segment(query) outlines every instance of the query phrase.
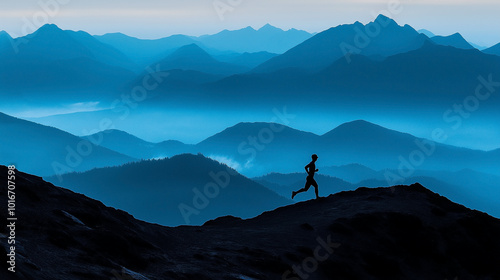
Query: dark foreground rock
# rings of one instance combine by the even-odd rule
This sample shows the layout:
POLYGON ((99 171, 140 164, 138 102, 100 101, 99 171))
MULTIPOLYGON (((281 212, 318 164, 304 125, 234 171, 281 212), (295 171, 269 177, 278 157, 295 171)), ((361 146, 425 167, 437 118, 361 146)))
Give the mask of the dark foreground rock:
MULTIPOLYGON (((500 221, 483 213, 468 209, 434 193, 419 185, 373 189, 361 188, 355 191, 339 193, 319 200, 304 202, 270 211, 248 221, 226 216, 209 222, 201 227, 184 227, 170 228, 143 222, 122 211, 106 207, 102 203, 45 182, 41 178, 18 172, 16 178, 16 273, 8 272, 9 230, 4 225, 0 229, 0 279, 141 279, 333 279, 500 279, 500 221)), ((7 225, 7 168, 2 166, 0 170, 0 220, 7 225)))

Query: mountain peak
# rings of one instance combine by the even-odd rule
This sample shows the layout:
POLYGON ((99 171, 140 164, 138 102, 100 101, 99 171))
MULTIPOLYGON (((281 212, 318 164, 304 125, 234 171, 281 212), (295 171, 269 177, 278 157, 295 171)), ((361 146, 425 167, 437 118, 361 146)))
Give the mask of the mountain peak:
POLYGON ((363 120, 354 120, 356 121, 347 122, 340 125, 324 135, 330 135, 339 134, 344 135, 353 135, 361 133, 373 134, 374 132, 389 131, 389 129, 373 123, 363 120))
POLYGON ((10 40, 11 42, 12 38, 8 33, 4 31, 0 31, 0 46, 3 50, 5 48, 3 47, 10 45, 10 40))
POLYGON ((240 73, 246 70, 245 68, 227 63, 218 61, 198 45, 196 44, 188 44, 178 49, 160 62, 163 70, 190 70, 204 73, 209 73, 215 75, 232 75, 236 73, 240 73))
POLYGON ((363 120, 359 119, 361 120, 356 120, 349 122, 347 122, 339 126, 340 127, 355 127, 359 128, 364 127, 378 127, 382 128, 382 127, 373 123, 363 120))
POLYGON ((458 32, 455 33, 449 36, 451 38, 461 39, 465 40, 463 36, 458 32))
POLYGON ((186 45, 179 48, 179 49, 194 50, 199 50, 203 51, 199 45, 195 43, 191 43, 191 44, 186 45))
POLYGON ((64 30, 60 29, 57 25, 53 24, 45 24, 36 31, 36 33, 43 32, 59 32, 64 30))
POLYGON ((427 36, 427 37, 431 38, 437 36, 434 33, 428 30, 424 29, 421 29, 417 31, 421 34, 423 34, 427 36))
POLYGON ((26 36, 29 37, 35 37, 44 38, 47 40, 51 40, 51 41, 56 38, 62 38, 66 39, 71 38, 67 33, 54 24, 45 24, 36 31, 33 33, 26 36))
POLYGON ((196 43, 192 43, 181 47, 176 50, 171 56, 185 56, 200 55, 204 55, 209 56, 209 54, 198 45, 196 43))
POLYGON ((260 28, 258 31, 282 31, 282 29, 275 27, 268 23, 267 24, 260 28))
POLYGON ((244 134, 249 132, 247 131, 249 131, 253 132, 261 130, 265 128, 269 128, 271 126, 282 126, 280 125, 275 123, 257 122, 240 122, 235 125, 225 129, 222 133, 240 133, 244 134))
POLYGON ((376 22, 382 25, 383 26, 391 25, 396 24, 397 26, 397 23, 392 19, 382 14, 379 14, 375 20, 374 22, 376 22))
POLYGON ((459 33, 454 33, 454 34, 447 36, 436 36, 431 38, 432 41, 437 44, 445 46, 449 46, 461 49, 474 49, 474 47, 467 42, 463 36, 459 33))
POLYGON ((170 60, 183 59, 187 59, 194 62, 201 63, 206 63, 216 61, 213 57, 204 50, 197 44, 196 43, 192 43, 181 47, 179 48, 166 59, 170 60))
POLYGON ((0 38, 12 38, 9 33, 5 32, 7 31, 2 30, 1 32, 0 30, 0 38))
POLYGON ((248 26, 245 28, 244 28, 240 30, 249 31, 256 31, 252 26, 248 26))

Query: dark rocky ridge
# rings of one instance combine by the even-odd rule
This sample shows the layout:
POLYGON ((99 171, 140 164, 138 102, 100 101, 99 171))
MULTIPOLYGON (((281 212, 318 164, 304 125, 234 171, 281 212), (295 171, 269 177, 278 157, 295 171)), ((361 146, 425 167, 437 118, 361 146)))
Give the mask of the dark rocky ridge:
MULTIPOLYGON (((139 221, 122 211, 106 207, 102 203, 44 182, 41 178, 19 172, 16 177, 17 223, 17 274, 6 272, 6 228, 1 226, 0 279, 224 279, 301 279, 294 274, 282 278, 284 273, 313 255, 320 244, 319 238, 337 243, 328 259, 319 263, 315 273, 307 273, 308 279, 500 279, 500 240, 500 221, 485 214, 465 208, 418 185, 373 189, 361 188, 355 191, 339 193, 316 201, 308 201, 270 211, 250 220, 226 217, 211 221, 201 227, 168 228, 139 221)), ((0 166, 0 217, 5 224, 6 216, 7 167, 0 166)))

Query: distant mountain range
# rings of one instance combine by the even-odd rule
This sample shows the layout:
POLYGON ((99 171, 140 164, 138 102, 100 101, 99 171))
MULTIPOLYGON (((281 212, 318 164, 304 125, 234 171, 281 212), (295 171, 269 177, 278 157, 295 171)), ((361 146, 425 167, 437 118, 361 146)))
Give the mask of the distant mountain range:
POLYGON ((483 50, 484 53, 500 56, 500 43, 487 49, 483 50))
POLYGON ((418 32, 425 35, 430 38, 437 36, 431 31, 425 29, 421 29, 419 30, 418 31, 418 32))
POLYGON ((75 173, 63 175, 61 184, 56 176, 48 178, 50 182, 68 187, 72 190, 100 200, 109 205, 129 212, 136 217, 150 222, 173 226, 184 224, 200 225, 211 219, 226 215, 232 215, 245 218, 256 216, 265 211, 271 210, 291 203, 291 201, 284 198, 217 162, 199 155, 190 155, 186 154, 173 157, 169 159, 146 161, 115 167, 97 169, 84 173, 75 173))
POLYGON ((8 43, 5 34, 0 39, 4 47, 0 47, 0 89, 19 92, 42 91, 50 91, 55 95, 62 91, 68 96, 67 90, 79 91, 98 90, 116 91, 126 82, 134 78, 136 67, 132 61, 119 51, 108 45, 101 43, 85 32, 64 31, 53 25, 49 24, 43 26, 35 32, 26 36, 14 39, 8 43), (4 45, 10 44, 10 48, 4 45))
POLYGON ((437 36, 432 32, 428 30, 424 29, 420 29, 422 30, 418 30, 418 32, 425 35, 435 42, 435 43, 440 44, 441 42, 446 46, 454 46, 454 44, 457 44, 456 47, 469 49, 469 45, 477 49, 482 51, 482 50, 486 49, 486 47, 475 44, 472 42, 462 42, 465 40, 460 33, 456 33, 452 35, 448 36, 437 36), (456 40, 451 40, 451 39, 455 39, 456 40), (438 40, 433 40, 436 39, 438 40))
MULTIPOLYGON (((499 261, 500 242, 495 237, 500 235, 500 221, 480 212, 470 210, 426 189, 419 184, 375 189, 360 188, 355 191, 339 193, 319 200, 303 202, 267 212, 253 219, 244 220, 234 217, 222 217, 208 222, 202 227, 165 227, 140 221, 123 211, 107 207, 100 202, 48 183, 40 178, 17 171, 16 175, 17 195, 27 207, 16 209, 16 216, 24 225, 16 238, 16 280, 103 279, 119 278, 128 279, 246 279, 279 279, 287 275, 290 279, 298 278, 293 269, 315 255, 329 258, 319 263, 314 273, 302 274, 312 279, 496 279, 500 276, 499 261)), ((1 259, 6 263, 10 249, 3 242, 0 251, 1 259)), ((7 200, 7 184, 0 184, 0 200, 7 200)), ((0 179, 6 182, 8 168, 0 165, 0 179)), ((1 269, 0 278, 11 279, 13 274, 6 269, 1 269)), ((1 206, 0 218, 6 219, 7 208, 1 206)), ((0 231, 2 239, 9 234, 5 226, 0 231)), ((242 206, 246 203, 245 198, 237 202, 242 206)))
POLYGON ((431 37, 431 40, 435 43, 439 45, 448 46, 450 46, 461 49, 474 49, 474 47, 463 38, 461 34, 457 33, 454 34, 449 36, 437 36, 431 37))
MULTIPOLYGON (((344 106, 378 104, 382 106, 390 104, 404 108, 418 105, 446 106, 458 98, 463 99, 475 91, 479 83, 478 77, 500 77, 500 57, 486 54, 475 49, 466 50, 448 46, 437 45, 426 38, 421 46, 412 51, 396 54, 379 61, 360 55, 351 55, 348 62, 344 57, 332 62, 321 53, 307 48, 310 41, 318 39, 319 34, 283 55, 275 57, 257 67, 254 71, 259 71, 271 63, 275 73, 250 73, 228 77, 207 86, 213 97, 238 102, 245 97, 233 95, 235 87, 243 94, 252 94, 255 98, 246 102, 256 102, 260 104, 278 96, 286 96, 288 104, 303 104, 307 102, 309 106, 323 108, 325 103, 344 104, 344 106), (315 60, 323 66, 330 61, 331 64, 313 73, 307 71, 314 68, 315 60), (311 92, 311 98, 304 102, 303 92, 311 92), (288 63, 295 60, 292 55, 298 59, 293 65, 288 63), (280 64, 276 61, 287 61, 287 64, 280 64), (302 59, 303 65, 297 62, 302 59)), ((330 52, 331 47, 325 47, 325 52, 330 52)), ((318 42, 319 46, 327 44, 318 42)))
MULTIPOLYGON (((66 149, 68 145, 76 149, 78 142, 87 139, 100 139, 99 145, 76 171, 83 171, 91 168, 115 165, 139 159, 161 158, 183 153, 202 153, 209 157, 228 160, 235 164, 240 172, 247 176, 261 176, 271 172, 288 173, 301 171, 310 160, 310 155, 316 153, 320 155, 319 165, 324 166, 336 166, 357 163, 375 170, 403 168, 405 172, 414 165, 409 159, 414 150, 424 154, 424 161, 414 168, 420 170, 441 170, 456 171, 468 169, 500 175, 498 161, 499 150, 487 152, 455 147, 436 143, 382 127, 365 121, 356 121, 344 124, 320 136, 312 133, 301 131, 282 125, 270 123, 240 123, 208 138, 195 145, 188 145, 172 140, 159 143, 148 142, 124 132, 112 130, 81 138, 59 130, 3 115, 5 125, 1 127, 17 134, 15 138, 25 139, 24 134, 34 136, 28 139, 46 139, 46 142, 15 142, 19 152, 28 149, 38 149, 47 150, 47 154, 40 157, 40 163, 29 159, 30 153, 25 153, 25 157, 10 155, 12 141, 3 139, 5 154, 11 156, 1 156, 6 161, 14 161, 24 165, 27 170, 40 175, 54 175, 51 164, 54 160, 65 161, 66 149), (275 130, 271 141, 261 142, 261 131, 271 131, 271 127, 275 130), (63 140, 58 139, 55 145, 53 134, 64 135, 63 140), (103 153, 109 161, 98 160, 103 153), (249 142, 253 137, 257 142, 249 142)), ((353 178, 342 176, 341 178, 354 183, 353 178)), ((328 174, 339 176, 333 172, 328 174)), ((372 172, 362 171, 368 174, 372 172)))
POLYGON ((148 142, 137 137, 122 131, 113 129, 114 130, 107 130, 90 135, 81 137, 84 139, 102 139, 99 145, 106 148, 137 159, 149 159, 169 157, 180 154, 186 153, 193 149, 191 145, 188 145, 178 141, 170 140, 158 143, 154 143, 148 142))
POLYGON ((310 154, 317 153, 320 157, 319 162, 324 166, 356 163, 364 165, 377 170, 389 168, 394 169, 402 168, 406 172, 406 168, 412 168, 409 157, 415 151, 420 151, 424 156, 424 161, 414 168, 423 169, 456 171, 467 168, 499 175, 499 163, 495 153, 460 148, 436 143, 407 134, 391 130, 363 121, 354 121, 340 126, 321 136, 270 123, 241 123, 225 130, 207 139, 196 145, 196 149, 204 154, 225 157, 240 164, 242 173, 249 176, 259 176, 271 171, 282 173, 287 173, 301 171, 310 160, 310 154), (271 127, 279 127, 280 131, 273 134, 273 140, 268 143, 258 142, 252 144, 248 141, 253 137, 258 137, 260 131, 265 131, 271 127))
POLYGON ((178 35, 156 40, 142 40, 121 34, 108 34, 101 36, 92 36, 84 32, 64 31, 53 25, 45 25, 35 32, 24 37, 13 39, 5 32, 0 34, 0 85, 4 95, 19 91, 28 99, 44 99, 40 92, 48 92, 59 101, 94 101, 98 99, 112 100, 142 84, 146 76, 157 70, 169 73, 169 77, 151 91, 149 98, 157 98, 153 103, 162 104, 168 102, 172 96, 181 103, 188 101, 204 103, 208 101, 235 105, 242 102, 268 104, 271 97, 285 95, 290 103, 303 102, 302 93, 306 90, 317 95, 322 105, 334 100, 347 103, 359 100, 400 103, 408 100, 405 95, 418 93, 413 101, 424 104, 430 101, 449 104, 455 98, 476 90, 478 76, 500 75, 499 64, 496 46, 479 53, 458 33, 446 37, 436 36, 429 38, 407 25, 402 26, 381 14, 375 21, 365 25, 358 23, 337 26, 317 34, 294 30, 284 31, 267 25, 257 31, 251 28, 234 31, 224 31, 215 35, 196 37, 178 35), (283 53, 273 48, 279 45, 282 49, 291 48, 283 53), (250 100, 246 97, 251 93, 255 97, 250 100), (370 30, 380 30, 375 36, 370 30), (237 49, 246 45, 249 49, 237 49))
POLYGON ((266 62, 252 70, 257 73, 271 73, 281 69, 294 68, 304 69, 308 71, 318 71, 327 67, 339 59, 349 60, 349 54, 359 54, 377 59, 382 59, 389 56, 414 50, 419 49, 428 38, 420 34, 408 25, 400 26, 394 21, 380 14, 374 22, 364 25, 358 22, 352 24, 335 27, 320 33, 291 49, 285 53, 266 62), (366 30, 372 29, 381 30, 377 35, 372 38, 365 34, 366 30))
POLYGON ((365 180, 378 178, 382 178, 384 177, 379 175, 384 172, 376 171, 360 164, 347 164, 349 165, 335 166, 321 166, 321 173, 334 177, 340 178, 350 183, 355 184, 365 180))
POLYGON ((249 68, 244 67, 219 61, 215 59, 197 45, 195 44, 190 44, 180 48, 162 60, 157 63, 162 71, 177 70, 190 70, 218 75, 225 75, 225 76, 242 73, 249 70, 249 68))
POLYGON ((359 56, 353 58, 351 63, 340 60, 319 73, 315 78, 314 84, 319 88, 328 88, 332 91, 343 92, 347 91, 364 94, 373 91, 378 93, 372 97, 381 98, 388 101, 395 100, 400 104, 404 104, 404 98, 412 104, 445 104, 451 99, 469 95, 475 91, 479 83, 478 77, 500 76, 500 61, 499 57, 487 55, 475 49, 471 50, 465 50, 452 47, 441 46, 426 42, 422 47, 416 50, 392 56, 380 62, 375 61, 359 56), (413 94, 411 102, 405 94, 413 94))
POLYGON ((278 54, 266 52, 267 51, 258 52, 252 53, 246 52, 242 54, 231 54, 215 56, 218 60, 250 68, 253 68, 278 55, 278 54))
POLYGON ((162 59, 172 53, 177 49, 186 45, 197 43, 197 41, 185 35, 174 35, 169 37, 153 40, 144 40, 132 37, 119 33, 111 33, 94 37, 101 42, 114 47, 126 55, 138 64, 144 67, 162 59))
POLYGON ((268 24, 257 31, 251 27, 233 31, 225 30, 213 35, 206 35, 198 37, 182 35, 175 35, 164 38, 151 40, 140 39, 132 37, 119 33, 112 33, 94 37, 104 43, 112 46, 125 54, 137 63, 145 66, 153 63, 169 55, 179 48, 191 44, 196 44, 212 55, 236 54, 265 52, 272 53, 283 53, 293 47, 314 35, 307 32, 294 29, 286 31, 272 26, 268 24))
POLYGON ((102 167, 123 164, 135 160, 134 158, 119 153, 102 147, 93 145, 91 142, 55 128, 41 125, 16 118, 0 113, 0 133, 10 137, 2 137, 0 141, 0 163, 5 165, 14 164, 19 168, 41 176, 45 176, 65 173, 77 171, 85 171, 97 167, 102 167))
POLYGON ((280 54, 285 52, 313 36, 314 35, 305 31, 294 29, 286 31, 267 24, 261 28, 256 30, 251 27, 233 31, 225 30, 213 35, 209 35, 201 36, 195 39, 207 46, 211 48, 223 51, 229 51, 241 53, 249 52, 250 53, 266 51, 267 52, 280 54))

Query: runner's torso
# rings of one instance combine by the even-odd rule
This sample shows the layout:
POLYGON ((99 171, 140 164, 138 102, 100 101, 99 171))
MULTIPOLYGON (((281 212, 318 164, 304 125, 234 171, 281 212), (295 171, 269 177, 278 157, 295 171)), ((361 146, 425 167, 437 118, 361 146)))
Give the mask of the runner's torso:
POLYGON ((315 173, 316 167, 315 168, 315 164, 316 163, 312 162, 308 164, 308 168, 309 172, 308 173, 308 177, 313 178, 315 173))

